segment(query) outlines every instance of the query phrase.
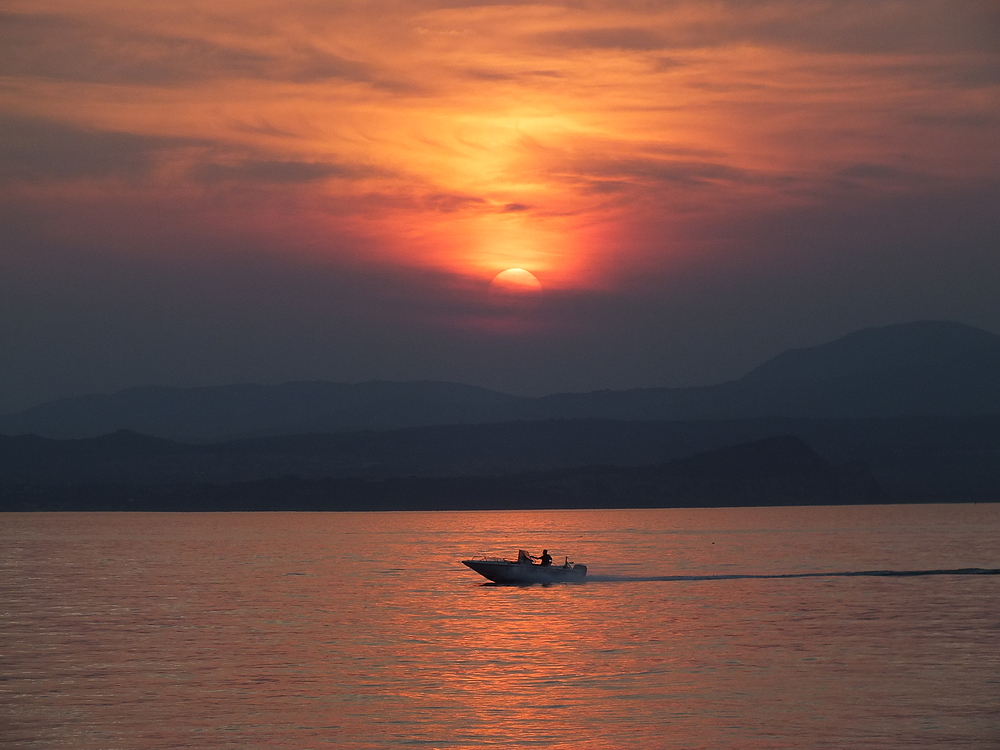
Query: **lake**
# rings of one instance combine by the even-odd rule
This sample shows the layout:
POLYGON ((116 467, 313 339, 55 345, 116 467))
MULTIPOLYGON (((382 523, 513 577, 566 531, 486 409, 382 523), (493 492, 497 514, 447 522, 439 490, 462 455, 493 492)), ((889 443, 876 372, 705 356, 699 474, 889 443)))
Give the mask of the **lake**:
POLYGON ((0 744, 7 748, 137 749, 154 748, 740 748, 997 748, 1000 743, 1000 576, 952 573, 902 576, 828 574, 887 570, 906 572, 1000 568, 1000 504, 743 509, 377 513, 87 514, 0 514, 0 744), (519 547, 587 564, 593 579, 584 584, 493 586, 458 562, 475 554, 514 556, 519 547))

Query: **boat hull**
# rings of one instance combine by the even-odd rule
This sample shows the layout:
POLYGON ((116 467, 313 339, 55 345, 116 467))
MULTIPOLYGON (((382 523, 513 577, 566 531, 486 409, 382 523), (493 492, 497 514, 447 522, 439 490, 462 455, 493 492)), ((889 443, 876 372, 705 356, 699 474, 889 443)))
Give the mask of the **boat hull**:
POLYGON ((574 565, 570 567, 560 566, 545 566, 496 560, 462 560, 465 565, 491 581, 498 583, 518 583, 522 584, 539 583, 578 582, 585 580, 587 570, 585 565, 574 565))

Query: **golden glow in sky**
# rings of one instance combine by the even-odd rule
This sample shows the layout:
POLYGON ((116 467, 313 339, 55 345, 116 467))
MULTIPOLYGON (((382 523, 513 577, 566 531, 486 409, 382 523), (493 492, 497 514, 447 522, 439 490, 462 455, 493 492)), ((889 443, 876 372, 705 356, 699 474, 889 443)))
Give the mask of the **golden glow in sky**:
POLYGON ((357 267, 388 265, 437 273, 482 287, 501 270, 521 267, 543 276, 547 289, 607 289, 627 278, 733 252, 738 239, 708 240, 699 229, 729 217, 788 206, 819 204, 853 193, 906 194, 939 184, 961 185, 997 174, 1000 139, 985 137, 996 125, 999 68, 995 5, 983 2, 599 2, 568 5, 416 2, 323 2, 255 0, 234 3, 13 0, 3 14, 2 102, 9 173, 0 187, 18 205, 60 205, 46 231, 57 237, 80 235, 126 252, 157 252, 157 238, 181 225, 209 236, 357 267))

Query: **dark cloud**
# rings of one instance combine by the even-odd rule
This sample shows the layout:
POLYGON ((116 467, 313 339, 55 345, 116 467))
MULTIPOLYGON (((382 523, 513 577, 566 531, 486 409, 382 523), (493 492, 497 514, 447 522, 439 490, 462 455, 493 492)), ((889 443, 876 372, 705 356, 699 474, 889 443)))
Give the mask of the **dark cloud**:
POLYGON ((270 58, 266 64, 260 66, 251 77, 304 83, 335 79, 368 83, 379 88, 390 90, 409 90, 410 85, 404 82, 381 79, 372 67, 363 63, 346 59, 306 47, 301 47, 290 55, 270 58))
POLYGON ((669 70, 673 70, 689 64, 685 62, 671 57, 661 57, 654 60, 652 64, 652 67, 655 72, 661 72, 669 70))
POLYGON ((857 163, 841 169, 835 173, 836 177, 851 180, 865 180, 908 183, 925 182, 933 178, 929 175, 912 171, 899 169, 890 165, 871 163, 857 163))
POLYGON ((936 73, 938 80, 946 85, 955 85, 961 88, 994 88, 1000 85, 1000 38, 998 38, 996 52, 994 56, 976 63, 968 63, 961 65, 939 67, 936 73))
POLYGON ((608 177, 669 183, 688 186, 694 186, 720 182, 747 183, 757 183, 765 180, 763 175, 720 163, 690 160, 625 159, 621 160, 600 160, 574 165, 580 176, 601 178, 599 182, 606 182, 608 177))
POLYGON ((554 31, 538 34, 534 39, 545 45, 573 48, 580 48, 645 51, 661 49, 669 45, 660 35, 645 28, 627 27, 618 28, 601 28, 554 31))
POLYGON ((118 176, 135 178, 143 176, 151 170, 158 152, 179 147, 206 143, 192 139, 167 138, 82 128, 50 120, 12 117, 0 117, 0 182, 26 181, 118 176))
POLYGON ((343 178, 354 179, 373 176, 384 176, 384 170, 367 167, 315 162, 256 160, 246 160, 231 164, 208 163, 200 165, 192 171, 196 180, 209 184, 227 181, 273 183, 305 183, 330 178, 343 178))
POLYGON ((445 193, 435 193, 423 197, 419 202, 423 208, 448 213, 459 211, 464 209, 481 207, 486 205, 487 201, 481 197, 461 194, 445 193))
POLYGON ((612 194, 626 191, 629 187, 629 183, 624 181, 592 180, 583 187, 584 193, 603 194, 612 194))
POLYGON ((261 118, 254 122, 238 121, 231 124, 230 126, 234 131, 246 133, 261 134, 271 136, 277 136, 285 138, 299 138, 300 134, 288 129, 278 127, 267 121, 261 118))
POLYGON ((477 69, 464 70, 464 75, 477 80, 488 81, 507 81, 516 80, 517 76, 512 75, 508 73, 497 71, 477 69))
POLYGON ((952 127, 983 129, 987 128, 992 129, 1000 126, 1000 115, 982 112, 969 113, 929 114, 916 114, 903 117, 903 122, 934 127, 954 128, 952 127))
POLYGON ((305 82, 337 78, 378 84, 378 78, 368 65, 337 57, 309 47, 300 47, 280 56, 234 47, 227 47, 201 39, 138 33, 108 26, 55 16, 7 13, 0 15, 0 75, 37 77, 80 82, 167 86, 214 79, 243 78, 305 82))
MULTIPOLYGON (((119 177, 134 179, 146 176, 153 170, 159 157, 177 149, 195 147, 227 148, 222 144, 201 139, 148 136, 122 132, 89 129, 51 120, 0 116, 0 183, 119 177)), ((189 172, 195 181, 205 184, 227 182, 288 184, 313 182, 329 178, 356 179, 392 176, 387 170, 372 165, 247 158, 223 163, 201 163, 189 172)))
POLYGON ((896 80, 902 85, 951 90, 993 88, 1000 84, 1000 38, 994 54, 977 54, 957 56, 932 56, 916 57, 900 56, 889 61, 876 64, 866 64, 860 72, 872 78, 896 80))
MULTIPOLYGON (((605 49, 642 51, 703 48, 744 44, 781 47, 814 52, 877 54, 902 53, 997 52, 1000 48, 1000 5, 990 0, 913 0, 903 3, 892 0, 840 0, 834 4, 825 0, 722 0, 713 3, 663 2, 656 9, 668 15, 665 22, 650 13, 648 25, 585 28, 553 30, 531 37, 544 46, 584 49, 605 49), (676 16, 669 16, 671 10, 678 10, 676 16)), ((635 9, 624 3, 622 10, 639 16, 649 13, 649 6, 641 3, 635 9)))
POLYGON ((552 70, 531 70, 510 72, 488 69, 466 69, 461 71, 461 75, 474 80, 489 82, 517 82, 530 84, 532 78, 564 78, 566 74, 552 70))
POLYGON ((770 3, 786 12, 778 14, 751 16, 742 31, 735 31, 733 40, 817 52, 868 54, 916 53, 995 52, 1000 44, 1000 27, 995 26, 997 14, 980 0, 913 0, 903 3, 880 0, 869 2, 843 0, 836 3, 770 3))

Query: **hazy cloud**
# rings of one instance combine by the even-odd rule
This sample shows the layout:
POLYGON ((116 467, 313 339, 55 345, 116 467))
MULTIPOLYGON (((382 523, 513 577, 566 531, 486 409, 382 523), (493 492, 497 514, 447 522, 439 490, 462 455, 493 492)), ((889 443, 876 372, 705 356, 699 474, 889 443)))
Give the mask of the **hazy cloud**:
POLYGON ((208 184, 225 181, 276 183, 304 183, 330 178, 359 178, 384 175, 386 171, 374 168, 317 162, 254 160, 251 159, 232 164, 207 163, 197 166, 192 173, 198 181, 208 184))
POLYGON ((665 2, 654 5, 622 3, 618 17, 636 20, 636 24, 548 30, 531 37, 538 43, 556 47, 644 51, 666 49, 695 49, 744 44, 820 52, 874 54, 912 52, 996 52, 1000 47, 1000 6, 989 0, 910 0, 904 3, 893 0, 843 0, 833 3, 822 0, 723 0, 712 3, 692 1, 684 2, 665 2))
POLYGON ((657 50, 669 45, 660 35, 645 28, 623 28, 602 28, 552 31, 539 34, 534 39, 545 45, 579 48, 630 50, 657 50))
POLYGON ((915 0, 903 3, 886 0, 842 0, 836 3, 820 2, 789 3, 785 2, 763 3, 755 10, 750 10, 743 32, 736 31, 735 40, 822 52, 876 54, 909 52, 938 53, 980 51, 995 52, 1000 44, 1000 15, 995 4, 978 0, 915 0))
POLYGON ((720 163, 688 160, 622 159, 578 163, 574 166, 578 176, 603 178, 616 177, 626 179, 647 180, 691 186, 719 182, 761 182, 764 176, 746 170, 720 163))
POLYGON ((281 55, 272 54, 245 48, 223 46, 204 39, 144 33, 56 16, 7 13, 0 15, 0 75, 38 77, 81 82, 166 86, 223 78, 247 78, 303 82, 337 78, 355 81, 373 82, 377 78, 368 66, 301 45, 281 55))
POLYGON ((0 117, 0 182, 118 176, 139 177, 151 171, 157 153, 169 149, 205 143, 196 139, 168 138, 83 128, 50 120, 12 117, 0 117))
POLYGON ((487 204, 486 200, 477 196, 446 193, 432 193, 423 197, 416 203, 426 209, 437 212, 452 213, 471 208, 478 209, 487 204))
POLYGON ((471 69, 463 72, 466 76, 477 80, 490 81, 507 81, 516 80, 517 76, 512 75, 508 73, 491 70, 479 70, 471 69))
POLYGON ((903 182, 924 182, 931 178, 927 175, 907 170, 902 170, 889 165, 869 163, 858 163, 841 169, 836 172, 836 177, 851 179, 903 182))
POLYGON ((1000 124, 1000 115, 989 113, 977 113, 923 114, 909 115, 902 119, 906 122, 935 127, 985 128, 997 128, 1000 124))

